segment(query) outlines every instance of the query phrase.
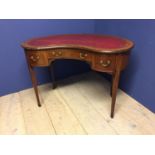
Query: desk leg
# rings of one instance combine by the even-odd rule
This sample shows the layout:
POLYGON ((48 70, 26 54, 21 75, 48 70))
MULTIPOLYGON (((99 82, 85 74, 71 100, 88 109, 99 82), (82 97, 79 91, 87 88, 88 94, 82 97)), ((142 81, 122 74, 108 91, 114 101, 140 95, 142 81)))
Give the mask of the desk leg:
POLYGON ((116 71, 116 74, 115 72, 112 78, 112 92, 111 90, 112 96, 111 110, 111 118, 115 117, 114 116, 114 112, 116 99, 117 92, 119 81, 120 75, 120 71, 116 71))
POLYGON ((56 88, 56 84, 54 72, 54 63, 53 61, 49 67, 49 71, 50 77, 52 81, 52 86, 54 90, 56 88))
POLYGON ((34 68, 29 65, 28 68, 29 66, 29 70, 31 77, 32 83, 35 93, 37 101, 39 107, 41 107, 41 105, 38 92, 37 84, 37 80, 36 75, 34 69, 34 68))
POLYGON ((110 90, 110 95, 112 98, 112 89, 114 76, 112 73, 111 85, 110 90))

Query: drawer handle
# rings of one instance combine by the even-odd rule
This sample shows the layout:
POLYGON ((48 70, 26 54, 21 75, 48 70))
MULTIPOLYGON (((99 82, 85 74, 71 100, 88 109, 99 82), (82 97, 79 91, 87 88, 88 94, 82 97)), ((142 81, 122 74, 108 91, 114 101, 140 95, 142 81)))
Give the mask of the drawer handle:
POLYGON ((102 60, 100 60, 100 64, 104 67, 106 67, 110 66, 111 62, 112 61, 108 60, 105 62, 102 60))
POLYGON ((81 59, 85 59, 88 55, 87 53, 80 53, 80 57, 81 59))
POLYGON ((56 51, 52 52, 52 55, 55 56, 56 52, 54 52, 56 51))
POLYGON ((38 56, 30 56, 30 59, 34 62, 38 61, 40 57, 38 56))
POLYGON ((62 54, 62 52, 60 50, 58 53, 58 56, 61 56, 62 54))
POLYGON ((62 52, 61 51, 57 52, 53 51, 52 54, 54 56, 61 56, 62 54, 62 52))

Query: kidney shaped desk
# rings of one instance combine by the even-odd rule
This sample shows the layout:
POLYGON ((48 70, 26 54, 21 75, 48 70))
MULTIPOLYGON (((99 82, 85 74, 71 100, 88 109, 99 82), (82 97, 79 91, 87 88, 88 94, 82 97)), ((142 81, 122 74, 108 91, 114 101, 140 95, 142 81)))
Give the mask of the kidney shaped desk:
MULTIPOLYGON (((84 61, 90 64, 91 69, 96 71, 108 73, 112 75, 112 81, 111 94, 112 98, 111 109, 111 117, 113 118, 114 114, 114 110, 119 79, 121 71, 126 67, 131 49, 133 46, 133 42, 126 39, 121 38, 113 36, 102 35, 84 34, 68 34, 64 35, 58 35, 36 38, 29 40, 23 43, 22 46, 24 48, 28 66, 36 96, 37 100, 38 106, 41 106, 37 86, 37 81, 36 76, 34 71, 34 67, 50 66, 54 60, 61 59, 72 59, 84 61)), ((51 74, 53 78, 53 84, 55 83, 53 71, 52 70, 51 74)))

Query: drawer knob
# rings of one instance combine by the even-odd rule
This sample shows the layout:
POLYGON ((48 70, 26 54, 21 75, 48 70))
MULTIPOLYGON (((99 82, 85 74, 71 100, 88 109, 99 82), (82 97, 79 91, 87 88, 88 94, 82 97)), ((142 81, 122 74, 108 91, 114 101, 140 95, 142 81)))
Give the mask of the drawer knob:
POLYGON ((112 61, 108 60, 105 62, 102 60, 100 60, 100 64, 104 67, 106 67, 110 66, 111 62, 112 61))
POLYGON ((87 53, 80 53, 80 57, 81 59, 85 59, 88 55, 87 53))

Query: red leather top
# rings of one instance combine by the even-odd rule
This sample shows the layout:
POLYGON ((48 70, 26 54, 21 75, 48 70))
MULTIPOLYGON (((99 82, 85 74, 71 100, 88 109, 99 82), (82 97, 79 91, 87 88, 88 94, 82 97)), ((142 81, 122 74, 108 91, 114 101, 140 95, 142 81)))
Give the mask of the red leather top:
POLYGON ((113 36, 98 35, 88 34, 71 34, 67 35, 56 35, 38 38, 33 39, 29 40, 22 44, 22 46, 26 49, 48 49, 58 47, 75 47, 91 49, 97 51, 102 51, 104 52, 108 50, 111 51, 120 51, 127 50, 133 47, 133 42, 130 41, 125 39, 113 36))

